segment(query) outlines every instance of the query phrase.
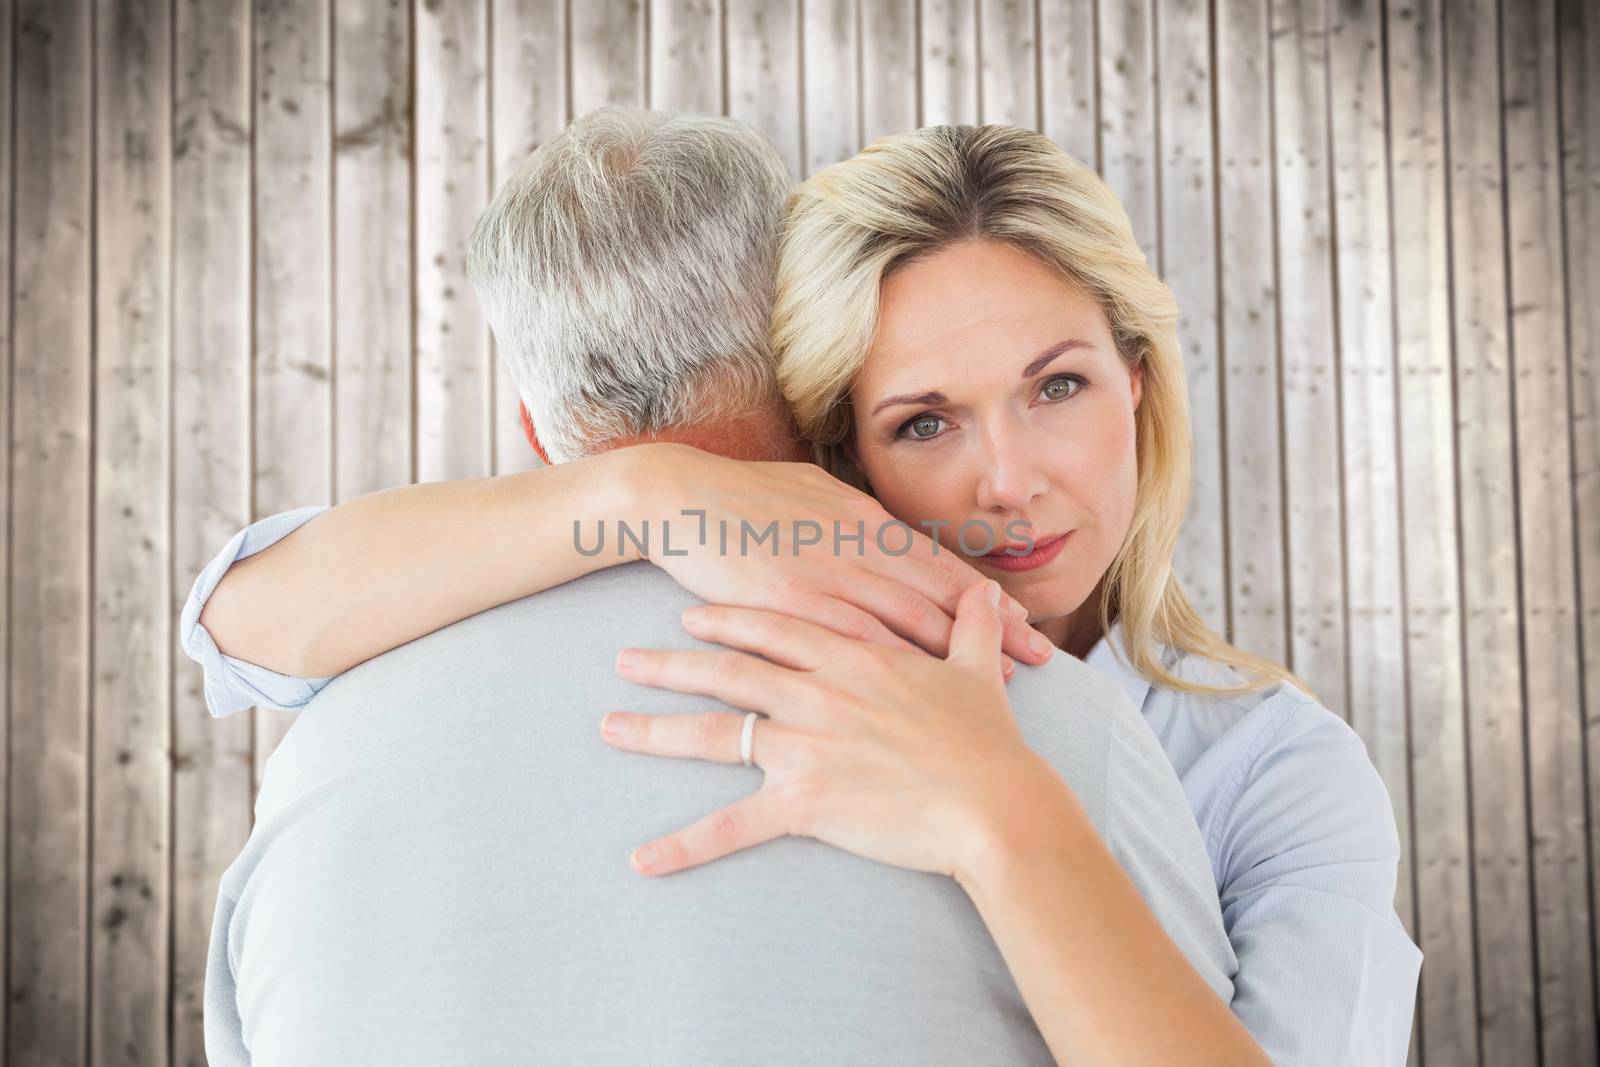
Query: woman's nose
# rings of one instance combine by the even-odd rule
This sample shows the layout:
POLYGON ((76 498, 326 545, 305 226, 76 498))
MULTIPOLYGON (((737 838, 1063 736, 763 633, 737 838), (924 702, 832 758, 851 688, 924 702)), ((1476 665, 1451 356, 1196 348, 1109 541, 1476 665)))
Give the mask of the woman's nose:
POLYGON ((977 504, 984 510, 1023 510, 1046 490, 1048 483, 1044 467, 1044 457, 1036 453, 1037 446, 1029 443, 1023 434, 1002 431, 988 436, 978 481, 977 504))

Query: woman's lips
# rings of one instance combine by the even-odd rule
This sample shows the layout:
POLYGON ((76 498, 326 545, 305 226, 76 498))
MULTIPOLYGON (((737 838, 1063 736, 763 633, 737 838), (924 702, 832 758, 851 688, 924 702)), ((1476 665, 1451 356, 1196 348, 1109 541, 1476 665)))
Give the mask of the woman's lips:
POLYGON ((991 566, 1004 570, 1013 571, 1030 570, 1047 564, 1058 555, 1071 532, 1049 540, 1035 543, 1033 551, 1025 555, 1011 555, 1004 550, 976 558, 991 566))

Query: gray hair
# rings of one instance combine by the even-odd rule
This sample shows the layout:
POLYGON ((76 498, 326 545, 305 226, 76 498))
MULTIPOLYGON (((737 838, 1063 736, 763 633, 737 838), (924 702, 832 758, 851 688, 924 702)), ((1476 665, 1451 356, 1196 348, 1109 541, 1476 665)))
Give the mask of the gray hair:
POLYGON ((782 405, 768 342, 779 228, 792 179, 779 153, 752 128, 728 119, 607 106, 581 117, 531 155, 488 204, 470 239, 466 267, 523 401, 553 463, 596 452, 613 440, 782 405))

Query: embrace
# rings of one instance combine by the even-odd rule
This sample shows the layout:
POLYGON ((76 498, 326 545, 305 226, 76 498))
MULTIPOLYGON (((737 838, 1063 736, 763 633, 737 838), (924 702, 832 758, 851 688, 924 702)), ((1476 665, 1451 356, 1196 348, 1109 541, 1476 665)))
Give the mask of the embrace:
POLYGON ((211 1064, 1403 1064, 1422 957, 1393 911, 1400 848, 1390 799, 1358 736, 1285 668, 1232 646, 1192 609, 1170 568, 1190 489, 1189 409, 1172 293, 1139 250, 1122 207, 1100 177, 1038 134, 1004 126, 932 127, 885 139, 796 186, 772 146, 731 119, 608 108, 586 115, 534 152, 484 211, 469 244, 469 273, 523 402, 523 430, 546 466, 502 477, 406 486, 265 518, 237 534, 196 581, 180 626, 215 716, 260 704, 299 712, 266 766, 252 835, 220 885, 205 983, 205 1038, 211 1064))

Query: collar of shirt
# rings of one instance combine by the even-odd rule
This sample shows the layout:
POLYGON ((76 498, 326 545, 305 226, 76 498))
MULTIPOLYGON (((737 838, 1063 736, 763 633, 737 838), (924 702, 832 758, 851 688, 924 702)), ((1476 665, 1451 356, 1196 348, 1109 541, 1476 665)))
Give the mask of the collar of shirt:
POLYGON ((1126 691, 1135 709, 1142 711, 1151 686, 1149 682, 1132 670, 1126 661, 1131 660, 1127 653, 1120 620, 1112 624, 1111 630, 1096 643, 1085 658, 1084 662, 1104 674, 1116 680, 1126 691))

